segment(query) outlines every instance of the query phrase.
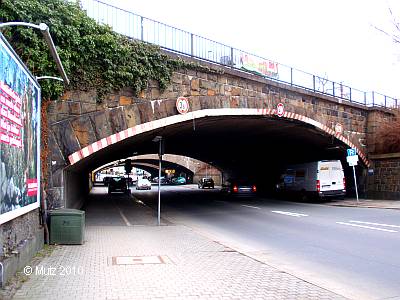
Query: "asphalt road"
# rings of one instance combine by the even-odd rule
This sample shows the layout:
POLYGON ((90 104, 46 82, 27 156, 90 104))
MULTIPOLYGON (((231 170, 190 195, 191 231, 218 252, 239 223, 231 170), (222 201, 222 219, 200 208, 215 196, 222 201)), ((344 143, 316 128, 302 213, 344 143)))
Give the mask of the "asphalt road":
MULTIPOLYGON (((383 209, 339 207, 313 203, 300 203, 261 198, 247 198, 233 199, 222 196, 217 190, 198 190, 194 184, 176 187, 162 186, 161 218, 174 222, 187 225, 212 238, 253 257, 294 275, 352 299, 400 299, 400 211, 383 209)), ((157 209, 157 188, 153 187, 152 191, 133 191, 135 197, 154 209, 157 209)))

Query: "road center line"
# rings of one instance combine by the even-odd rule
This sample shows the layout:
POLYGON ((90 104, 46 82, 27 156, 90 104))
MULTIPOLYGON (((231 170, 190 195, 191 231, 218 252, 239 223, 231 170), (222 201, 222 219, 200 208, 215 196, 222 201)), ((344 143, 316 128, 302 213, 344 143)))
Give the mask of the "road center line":
POLYGON ((379 223, 368 222, 360 221, 356 221, 352 220, 348 222, 352 223, 365 224, 369 225, 373 225, 385 227, 398 228, 400 228, 400 226, 398 225, 383 224, 379 223))
POLYGON ((364 228, 374 230, 383 231, 388 232, 395 233, 398 231, 393 230, 380 228, 369 226, 353 224, 354 223, 337 222, 336 223, 338 224, 350 226, 364 228))
POLYGON ((255 209, 260 209, 262 208, 258 207, 247 205, 241 205, 241 206, 255 209))
POLYGON ((306 217, 309 215, 298 213, 289 212, 281 211, 271 211, 271 212, 284 215, 296 217, 306 217))
POLYGON ((128 220, 121 209, 116 205, 117 208, 121 217, 125 223, 128 227, 132 226, 132 225, 128 220))

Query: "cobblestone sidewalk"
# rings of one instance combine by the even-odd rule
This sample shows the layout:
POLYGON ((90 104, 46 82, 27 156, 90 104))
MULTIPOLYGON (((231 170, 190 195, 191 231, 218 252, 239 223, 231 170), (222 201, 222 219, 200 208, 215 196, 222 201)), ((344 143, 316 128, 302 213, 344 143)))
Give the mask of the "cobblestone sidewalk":
POLYGON ((342 297, 246 256, 204 237, 184 226, 86 226, 86 243, 81 246, 59 246, 50 257, 45 258, 33 272, 29 279, 16 294, 14 299, 155 299, 323 299, 345 299, 342 297))

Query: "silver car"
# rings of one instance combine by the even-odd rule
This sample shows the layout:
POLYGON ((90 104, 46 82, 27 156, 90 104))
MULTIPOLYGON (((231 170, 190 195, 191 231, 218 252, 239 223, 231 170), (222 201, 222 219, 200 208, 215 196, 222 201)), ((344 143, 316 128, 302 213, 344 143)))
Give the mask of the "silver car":
POLYGON ((141 178, 137 180, 136 185, 136 190, 150 190, 151 188, 151 182, 147 179, 141 178))

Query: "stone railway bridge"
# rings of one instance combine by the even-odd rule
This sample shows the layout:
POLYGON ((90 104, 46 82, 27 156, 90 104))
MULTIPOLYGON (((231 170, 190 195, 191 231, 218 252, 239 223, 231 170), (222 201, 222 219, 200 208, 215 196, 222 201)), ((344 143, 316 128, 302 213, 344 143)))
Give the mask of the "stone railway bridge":
POLYGON ((150 82, 147 89, 136 98, 129 88, 106 96, 101 103, 97 103, 96 92, 69 91, 58 101, 52 102, 48 109, 49 143, 50 150, 47 198, 49 208, 62 207, 78 207, 89 189, 88 180, 89 172, 109 162, 130 157, 132 153, 149 154, 157 152, 157 146, 152 140, 157 134, 165 137, 166 153, 188 156, 210 163, 227 175, 239 172, 255 176, 272 184, 278 170, 286 162, 299 162, 303 160, 330 158, 341 159, 345 167, 346 148, 355 147, 362 161, 358 173, 364 192, 374 192, 374 186, 366 184, 366 170, 375 166, 369 155, 375 151, 376 129, 382 120, 390 116, 390 111, 374 107, 367 107, 288 85, 247 73, 202 62, 209 68, 209 72, 186 69, 174 72, 171 83, 165 91, 160 91, 157 82, 150 82), (190 111, 182 116, 176 109, 176 99, 181 96, 189 98, 190 111), (284 103, 285 113, 281 118, 276 115, 277 103, 284 103), (338 126, 342 127, 342 133, 335 131, 338 126))

